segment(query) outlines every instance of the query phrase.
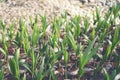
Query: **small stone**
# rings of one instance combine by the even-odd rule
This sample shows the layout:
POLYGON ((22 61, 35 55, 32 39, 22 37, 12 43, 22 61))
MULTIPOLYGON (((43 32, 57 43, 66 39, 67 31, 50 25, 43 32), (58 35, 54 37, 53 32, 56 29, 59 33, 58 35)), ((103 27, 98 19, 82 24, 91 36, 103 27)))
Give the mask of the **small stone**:
POLYGON ((88 0, 80 0, 78 1, 82 2, 82 4, 88 3, 88 0))
POLYGON ((118 74, 117 74, 114 80, 119 80, 120 78, 120 73, 118 74))
POLYGON ((109 70, 113 67, 112 66, 111 64, 107 64, 106 67, 107 70, 109 70))
POLYGON ((89 2, 93 3, 97 1, 95 0, 88 0, 88 2, 89 2))
POLYGON ((84 68, 85 73, 86 72, 93 71, 95 69, 89 68, 84 68))
POLYGON ((70 71, 68 71, 68 74, 72 76, 77 75, 79 70, 78 67, 77 69, 70 71))

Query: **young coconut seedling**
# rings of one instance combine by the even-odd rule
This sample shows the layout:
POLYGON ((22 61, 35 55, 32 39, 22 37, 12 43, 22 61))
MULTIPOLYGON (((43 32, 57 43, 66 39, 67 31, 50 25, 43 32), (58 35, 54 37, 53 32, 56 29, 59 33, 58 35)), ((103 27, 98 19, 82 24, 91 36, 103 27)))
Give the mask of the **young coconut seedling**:
POLYGON ((0 27, 2 27, 2 40, 3 48, 0 48, 0 51, 4 54, 5 58, 4 58, 6 62, 7 60, 8 50, 8 46, 6 38, 6 26, 2 20, 0 20, 0 27))
POLYGON ((83 76, 84 72, 84 68, 85 66, 91 58, 95 55, 96 55, 96 52, 101 45, 102 44, 98 44, 95 48, 93 46, 97 38, 97 37, 92 41, 90 41, 88 46, 85 50, 84 52, 80 53, 80 58, 79 69, 78 73, 79 77, 79 79, 83 76))
POLYGON ((19 59, 20 49, 17 49, 14 57, 10 59, 9 64, 8 66, 10 71, 13 76, 14 76, 15 80, 20 80, 20 74, 19 63, 19 59))

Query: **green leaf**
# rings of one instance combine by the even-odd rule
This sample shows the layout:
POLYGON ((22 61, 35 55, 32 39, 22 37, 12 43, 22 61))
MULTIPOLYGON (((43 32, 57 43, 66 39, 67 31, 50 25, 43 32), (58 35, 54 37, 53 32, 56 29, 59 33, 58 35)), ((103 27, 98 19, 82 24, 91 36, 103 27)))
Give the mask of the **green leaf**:
POLYGON ((118 17, 119 16, 120 6, 119 5, 119 4, 112 7, 114 18, 114 19, 118 17))
POLYGON ((54 34, 56 34, 59 39, 60 36, 60 29, 61 25, 57 19, 54 19, 53 24, 53 30, 54 34))
POLYGON ((107 13, 105 15, 105 19, 106 21, 110 18, 112 11, 109 9, 107 13))
POLYGON ((37 75, 37 80, 42 80, 45 75, 43 75, 44 66, 45 64, 44 63, 45 57, 42 58, 42 64, 41 62, 40 68, 37 75))
POLYGON ((86 17, 84 19, 84 26, 85 26, 84 30, 84 34, 88 34, 86 33, 88 32, 90 23, 89 24, 89 19, 90 18, 86 17))
POLYGON ((90 38, 92 41, 95 37, 95 33, 96 34, 95 28, 93 28, 91 33, 90 38))
POLYGON ((86 53, 83 53, 82 59, 81 62, 81 67, 84 67, 88 62, 96 53, 96 52, 101 45, 100 43, 96 48, 93 48, 90 52, 86 53))
POLYGON ((112 44, 109 40, 109 45, 107 47, 105 54, 103 58, 104 61, 107 59, 111 52, 112 44))
POLYGON ((67 65, 68 59, 68 54, 66 50, 63 54, 64 54, 64 60, 67 65))
POLYGON ((11 60, 10 58, 9 64, 10 70, 13 75, 19 80, 20 75, 19 72, 19 65, 17 65, 17 63, 15 59, 13 57, 11 60))
POLYGON ((34 74, 35 66, 36 66, 35 55, 34 51, 32 49, 31 55, 32 63, 30 64, 32 64, 31 68, 32 74, 34 74))
POLYGON ((114 79, 117 73, 116 70, 113 70, 111 76, 110 74, 110 79, 112 80, 116 80, 114 79))
POLYGON ((2 20, 0 20, 0 27, 2 27, 2 30, 5 31, 6 30, 6 26, 2 20))
POLYGON ((75 16, 73 19, 72 17, 71 24, 73 26, 74 30, 74 32, 73 32, 77 38, 77 40, 80 35, 80 25, 81 17, 79 16, 75 16))
POLYGON ((92 41, 90 41, 88 46, 83 53, 84 54, 86 54, 90 52, 93 47, 94 44, 97 38, 97 37, 92 41))
POLYGON ((96 16, 98 22, 100 19, 100 13, 97 7, 96 8, 96 16))
POLYGON ((16 52, 15 56, 11 59, 10 58, 9 65, 9 69, 11 73, 12 73, 15 78, 17 78, 17 80, 21 79, 20 78, 20 74, 19 65, 19 53, 20 49, 17 49, 16 52))
POLYGON ((45 15, 40 17, 41 18, 42 26, 42 30, 44 36, 46 30, 48 26, 47 20, 45 15))
POLYGON ((105 68, 103 68, 105 80, 111 80, 109 75, 105 68))
POLYGON ((15 56, 15 60, 18 61, 19 61, 20 54, 19 56, 20 52, 20 48, 16 50, 15 56))
POLYGON ((30 66, 26 63, 21 64, 31 73, 32 73, 30 66))
POLYGON ((0 79, 3 80, 4 80, 4 69, 1 69, 0 72, 0 79))
POLYGON ((100 43, 98 44, 99 45, 94 48, 93 47, 94 44, 97 38, 97 37, 92 41, 90 42, 88 46, 85 50, 85 51, 80 53, 80 58, 79 69, 79 73, 78 71, 79 75, 79 78, 82 77, 82 76, 84 72, 84 67, 88 62, 96 53, 98 49, 101 45, 100 43))
POLYGON ((81 51, 82 51, 83 47, 81 44, 81 43, 77 45, 76 56, 79 56, 81 51))
POLYGON ((12 23, 9 28, 8 31, 8 35, 10 40, 13 39, 14 33, 14 29, 13 31, 14 27, 14 23, 12 23))
POLYGON ((114 50, 114 49, 120 42, 120 24, 115 30, 112 41, 113 46, 112 44, 112 50, 114 50))
POLYGON ((69 40, 74 50, 76 51, 77 49, 76 43, 73 36, 71 32, 69 32, 68 37, 69 40))
POLYGON ((58 39, 56 38, 58 38, 56 34, 53 34, 51 40, 52 43, 51 44, 53 48, 55 48, 57 44, 58 39))
POLYGON ((22 80, 26 80, 26 75, 25 73, 22 79, 22 80))
POLYGON ((36 23, 33 28, 33 30, 31 38, 33 47, 35 47, 36 43, 37 44, 40 37, 40 31, 38 26, 37 25, 36 23))
POLYGON ((24 42, 23 46, 25 51, 25 55, 26 53, 28 55, 30 48, 30 43, 31 43, 29 38, 31 37, 28 35, 28 30, 26 29, 24 36, 24 41, 22 42, 24 42))
POLYGON ((0 48, 0 51, 6 56, 7 55, 5 50, 2 48, 0 48))

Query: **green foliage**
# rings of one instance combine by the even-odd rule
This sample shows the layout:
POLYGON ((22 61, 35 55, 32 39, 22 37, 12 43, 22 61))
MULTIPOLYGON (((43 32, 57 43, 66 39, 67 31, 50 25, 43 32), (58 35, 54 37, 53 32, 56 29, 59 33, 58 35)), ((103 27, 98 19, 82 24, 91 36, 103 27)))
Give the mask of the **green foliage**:
POLYGON ((1 69, 0 72, 0 79, 3 80, 4 80, 4 69, 1 69))
POLYGON ((96 52, 100 46, 101 44, 98 45, 98 47, 97 45, 95 49, 93 46, 97 38, 96 38, 92 41, 90 41, 88 46, 85 50, 85 51, 80 53, 80 57, 79 70, 80 68, 78 75, 79 73, 79 78, 80 80, 80 76, 81 78, 84 73, 84 68, 85 66, 88 62, 96 53, 96 52))
MULTIPOLYGON (((74 66, 78 69, 77 75, 79 79, 80 80, 84 75, 86 66, 90 63, 91 59, 93 59, 93 62, 98 63, 91 72, 93 73, 95 77, 102 72, 103 75, 105 80, 113 80, 120 71, 119 47, 120 43, 120 25, 116 25, 115 20, 119 17, 119 13, 120 7, 116 5, 117 6, 114 6, 106 13, 104 17, 101 17, 101 15, 97 7, 96 10, 94 14, 94 22, 93 24, 95 27, 90 28, 90 22, 88 17, 87 16, 83 17, 77 16, 73 17, 72 16, 70 20, 67 19, 67 11, 64 15, 63 13, 60 18, 56 18, 52 21, 51 26, 50 35, 46 34, 48 30, 49 23, 47 22, 47 18, 44 14, 44 16, 40 16, 40 21, 42 22, 39 22, 39 18, 38 14, 33 21, 31 16, 29 19, 30 19, 30 27, 26 25, 25 21, 21 19, 19 22, 19 26, 17 30, 14 30, 15 26, 13 22, 7 30, 6 25, 1 19, 0 22, 0 26, 2 35, 2 39, 0 43, 0 57, 1 55, 4 57, 0 58, 1 62, 8 66, 10 73, 14 78, 14 80, 25 80, 28 78, 28 74, 25 73, 29 73, 30 78, 33 80, 45 80, 43 79, 47 78, 50 80, 57 80, 59 75, 63 75, 64 79, 70 78, 69 77, 69 69, 70 69, 74 66), (108 61, 113 63, 111 59, 115 59, 116 64, 113 70, 111 75, 105 66, 108 61), (25 72, 21 74, 21 68, 25 70, 25 72), (81 23, 82 19, 84 24, 82 26, 81 23), (13 57, 11 58, 8 57, 12 55, 13 57), (62 67, 63 71, 60 69, 58 69, 62 67), (29 33, 29 27, 31 31, 29 33), (8 40, 5 38, 8 37, 8 40), (41 23, 40 27, 39 23, 41 23), (14 50, 16 50, 15 52, 14 54, 14 50), (60 70, 61 72, 58 71, 60 70)), ((3 69, 0 69, 0 80, 4 80, 5 71, 3 66, 3 69)))
POLYGON ((19 64, 19 59, 20 49, 17 49, 15 55, 12 59, 10 59, 9 63, 9 67, 10 71, 15 78, 15 80, 19 80, 20 79, 20 75, 19 64))
POLYGON ((12 41, 12 40, 14 36, 14 23, 12 23, 9 28, 8 31, 8 36, 10 41, 12 41))

